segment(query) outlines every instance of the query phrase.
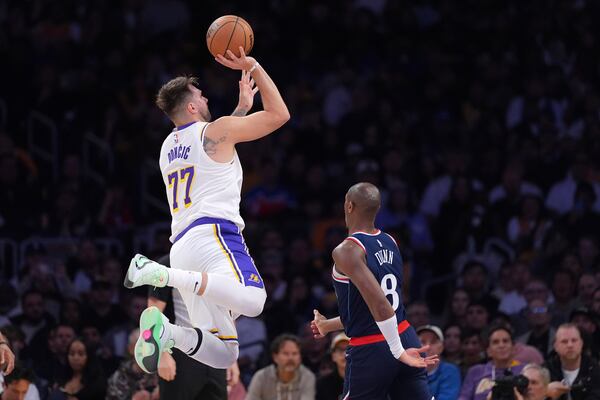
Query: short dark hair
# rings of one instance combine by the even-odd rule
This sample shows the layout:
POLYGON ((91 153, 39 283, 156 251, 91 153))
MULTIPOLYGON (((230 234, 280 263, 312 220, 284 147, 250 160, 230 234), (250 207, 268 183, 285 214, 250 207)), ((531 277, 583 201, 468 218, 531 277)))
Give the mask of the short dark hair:
POLYGON ((271 345, 271 354, 278 354, 285 342, 290 341, 296 344, 299 348, 301 347, 300 340, 296 335, 288 334, 284 333, 276 337, 273 341, 271 345))
POLYGON ((25 368, 21 365, 17 364, 9 375, 4 375, 4 381, 7 386, 12 382, 16 382, 20 380, 25 380, 33 384, 35 377, 33 373, 30 369, 25 368))
POLYGON ((553 275, 553 280, 554 278, 555 280, 558 275, 568 276, 567 277, 572 281, 570 282, 576 285, 577 283, 575 274, 572 271, 565 268, 560 268, 555 271, 553 275))
POLYGON ((198 83, 198 78, 193 76, 179 76, 164 84, 160 89, 156 97, 156 104, 168 117, 172 119, 177 110, 191 93, 188 85, 194 85, 195 87, 198 83))
POLYGON ((489 327, 490 328, 485 331, 486 346, 489 346, 490 339, 493 333, 494 333, 501 330, 507 332, 512 342, 514 343, 514 337, 512 329, 509 325, 500 323, 499 324, 495 324, 489 327))
POLYGON ((472 270, 477 269, 481 270, 487 277, 488 273, 488 272, 483 262, 476 260, 469 260, 469 261, 465 263, 463 267, 461 272, 461 276, 463 276, 468 273, 472 270))
POLYGON ((482 299, 476 299, 478 300, 474 300, 470 301, 466 308, 467 311, 470 308, 476 307, 480 307, 484 309, 488 315, 488 318, 491 318, 492 314, 490 308, 486 302, 482 299))
POLYGON ((24 304, 27 297, 28 297, 32 295, 38 295, 43 298, 43 293, 36 289, 33 288, 28 290, 22 295, 21 301, 23 305, 24 304))
POLYGON ((458 327, 462 335, 463 329, 459 323, 453 320, 447 323, 442 330, 443 330, 444 333, 449 329, 453 327, 458 327))
POLYGON ((468 329, 465 329, 461 330, 461 342, 463 342, 468 339, 475 337, 480 341, 482 342, 481 332, 479 330, 466 328, 468 329))

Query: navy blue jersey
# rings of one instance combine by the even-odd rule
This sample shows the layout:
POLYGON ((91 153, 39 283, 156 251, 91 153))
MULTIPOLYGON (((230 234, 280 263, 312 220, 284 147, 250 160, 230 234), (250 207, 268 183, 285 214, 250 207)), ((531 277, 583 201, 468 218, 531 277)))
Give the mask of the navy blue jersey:
MULTIPOLYGON (((381 286, 386 297, 394 309, 399 323, 405 319, 405 311, 401 294, 403 277, 402 272, 402 259, 397 245, 392 237, 384 232, 380 231, 374 235, 361 232, 357 232, 346 239, 354 242, 364 250, 367 266, 381 286)), ((337 270, 334 265, 333 270, 334 286, 337 297, 340 317, 346 334, 350 337, 357 337, 381 333, 366 303, 358 290, 349 279, 337 270)))

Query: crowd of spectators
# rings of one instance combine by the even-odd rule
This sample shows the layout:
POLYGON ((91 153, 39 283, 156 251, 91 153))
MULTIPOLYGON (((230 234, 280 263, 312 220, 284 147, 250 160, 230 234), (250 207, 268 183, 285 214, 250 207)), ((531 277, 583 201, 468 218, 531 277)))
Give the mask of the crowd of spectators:
MULTIPOLYGON (((259 319, 239 318, 241 380, 248 386, 255 372, 271 362, 270 343, 282 333, 296 334, 303 365, 319 379, 337 370, 335 345, 313 339, 308 324, 316 307, 327 317, 337 313, 330 275, 331 251, 345 236, 342 203, 346 189, 358 180, 376 183, 384 195, 376 225, 396 237, 404 259, 406 317, 415 327, 436 323, 444 333, 443 360, 458 366, 464 381, 471 367, 493 361, 492 338, 485 330, 493 321, 509 325, 510 344, 522 344, 526 362, 546 363, 553 378, 562 369, 555 339, 560 325, 571 321, 581 338, 586 361, 598 367, 600 349, 600 36, 594 26, 600 15, 600 2, 590 0, 416 1, 367 0, 312 2, 277 0, 229 4, 217 1, 149 0, 7 0, 0 4, 0 238, 21 244, 33 236, 40 239, 23 248, 16 272, 0 252, 0 326, 21 362, 35 371, 35 384, 42 397, 89 390, 89 398, 103 398, 106 385, 141 376, 128 361, 128 339, 146 302, 146 292, 124 291, 121 282, 128 260, 137 251, 135 238, 153 224, 169 222, 167 201, 163 209, 142 207, 144 193, 164 194, 160 178, 144 189, 139 168, 146 163, 158 163, 158 152, 170 123, 152 103, 160 85, 177 74, 197 74, 214 117, 231 112, 237 100, 237 76, 212 60, 204 44, 205 30, 218 15, 239 14, 251 23, 256 37, 252 55, 271 73, 290 109, 292 121, 270 137, 237 146, 245 173, 241 210, 247 224, 244 234, 269 292, 266 307, 259 319), (29 117, 33 111, 46 116, 57 127, 58 176, 54 177, 49 162, 31 149, 29 117), (114 160, 97 180, 88 173, 101 160, 82 153, 83 137, 91 132, 110 148, 114 160), (57 248, 43 245, 48 238, 72 239, 69 246, 57 248), (119 241, 121 250, 109 251, 99 243, 106 238, 119 241)), ((146 252, 151 259, 169 253, 168 230, 158 230, 146 252)), ((137 388, 151 396, 154 382, 144 377, 137 388)), ((537 380, 546 372, 530 367, 537 380)))

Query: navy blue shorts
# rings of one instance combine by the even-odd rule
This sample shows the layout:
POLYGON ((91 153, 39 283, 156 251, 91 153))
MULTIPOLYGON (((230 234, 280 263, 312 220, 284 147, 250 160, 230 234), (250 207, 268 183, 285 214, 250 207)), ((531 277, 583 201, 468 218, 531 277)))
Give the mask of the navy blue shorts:
MULTIPOLYGON (((394 400, 399 399, 422 400, 432 400, 428 386, 426 370, 409 366, 395 359, 391 353, 387 341, 375 343, 358 346, 348 346, 346 355, 347 361, 345 376, 343 399, 356 400, 394 400)), ((420 348, 421 344, 414 328, 410 325, 400 336, 404 348, 420 348)))

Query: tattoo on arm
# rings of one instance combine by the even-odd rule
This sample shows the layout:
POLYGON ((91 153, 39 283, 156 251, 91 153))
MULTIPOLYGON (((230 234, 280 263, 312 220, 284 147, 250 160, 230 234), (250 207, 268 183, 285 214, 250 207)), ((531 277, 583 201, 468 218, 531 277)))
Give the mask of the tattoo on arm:
POLYGON ((212 155, 216 154, 218 144, 221 143, 225 142, 227 135, 228 134, 225 134, 216 140, 214 140, 205 135, 204 140, 203 146, 204 150, 208 155, 212 155))
POLYGON ((242 117, 246 115, 248 111, 243 109, 237 108, 236 108, 231 115, 231 116, 242 117))

